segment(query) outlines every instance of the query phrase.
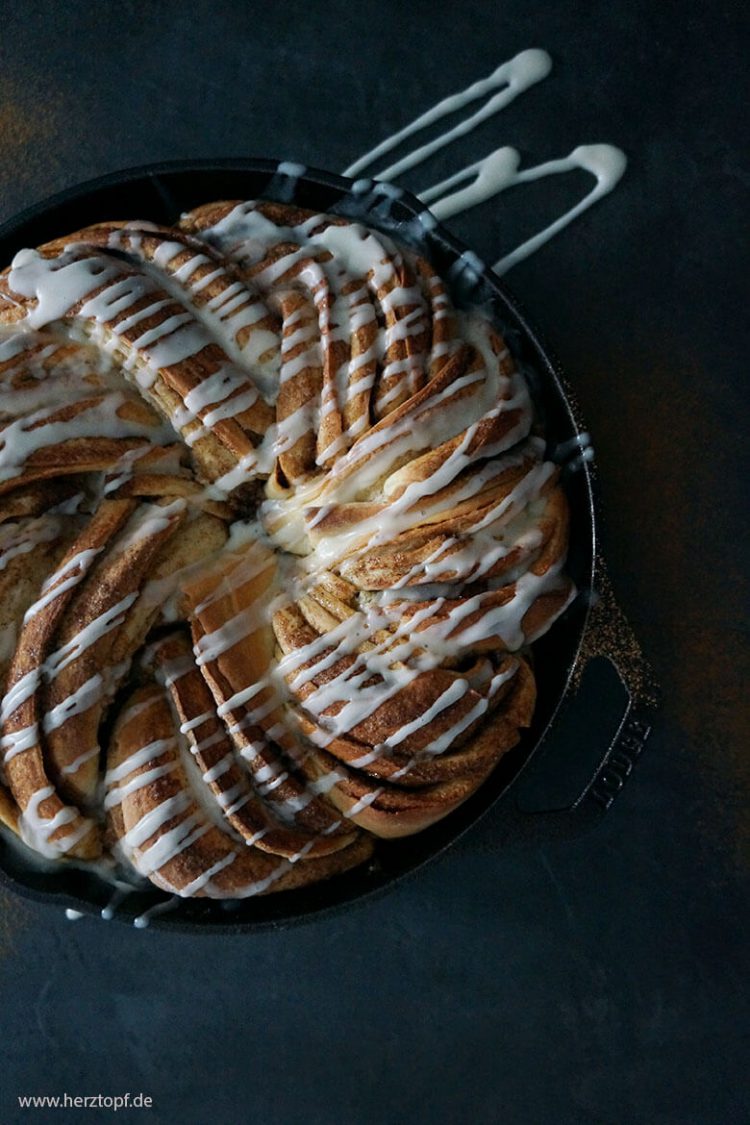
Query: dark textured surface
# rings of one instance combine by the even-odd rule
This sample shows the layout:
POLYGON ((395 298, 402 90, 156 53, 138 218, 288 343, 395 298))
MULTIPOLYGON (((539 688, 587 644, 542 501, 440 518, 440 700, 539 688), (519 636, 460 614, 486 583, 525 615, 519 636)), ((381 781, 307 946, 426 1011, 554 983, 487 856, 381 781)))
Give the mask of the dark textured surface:
MULTIPOLYGON (((748 39, 738 5, 608 3, 545 5, 461 3, 281 5, 144 3, 61 4, 4 4, 0 64, 0 219, 59 188, 118 167, 177 157, 270 154, 340 169, 386 134, 528 45, 545 46, 556 60, 553 75, 430 166, 418 188, 504 142, 519 146, 529 164, 563 154, 584 141, 609 140, 627 149, 631 165, 616 192, 508 278, 569 371, 595 439, 601 487, 610 513, 604 541, 617 593, 659 674, 667 702, 636 774, 600 829, 579 841, 522 853, 497 850, 491 815, 447 857, 382 900, 298 930, 236 939, 195 939, 84 921, 72 925, 53 910, 8 900, 2 954, 4 1037, 0 1120, 57 1119, 55 1114, 16 1109, 17 1093, 149 1093, 154 1121, 401 1122, 728 1123, 750 1118, 744 1067, 749 1027, 747 993, 748 739, 740 720, 747 677, 742 543, 747 507, 740 444, 746 389, 747 166, 738 155, 746 113, 742 81, 748 39)), ((492 260, 581 194, 573 177, 510 193, 456 220, 454 229, 492 260)))

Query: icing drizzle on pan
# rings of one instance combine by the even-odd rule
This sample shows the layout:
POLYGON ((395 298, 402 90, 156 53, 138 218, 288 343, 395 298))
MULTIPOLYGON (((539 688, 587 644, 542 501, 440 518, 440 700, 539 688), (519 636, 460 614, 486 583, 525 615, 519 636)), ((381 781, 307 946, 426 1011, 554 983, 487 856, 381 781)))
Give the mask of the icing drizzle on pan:
MULTIPOLYGON (((589 173, 595 181, 589 192, 573 207, 537 234, 497 260, 492 267, 500 276, 537 250, 616 186, 625 170, 627 161, 624 153, 613 145, 600 143, 579 146, 566 156, 522 169, 520 153, 514 148, 504 145, 441 181, 418 191, 419 197, 428 204, 435 217, 443 221, 479 204, 512 187, 551 175, 559 175, 578 169, 589 173)), ((357 176, 407 141, 447 117, 469 107, 469 112, 463 119, 432 139, 420 145, 376 174, 379 182, 390 183, 406 172, 426 161, 437 152, 471 131, 507 106, 520 94, 546 77, 553 66, 549 53, 539 49, 528 49, 502 64, 490 75, 442 101, 352 163, 345 171, 346 175, 357 176), (472 103, 486 99, 478 109, 471 109, 472 103)))

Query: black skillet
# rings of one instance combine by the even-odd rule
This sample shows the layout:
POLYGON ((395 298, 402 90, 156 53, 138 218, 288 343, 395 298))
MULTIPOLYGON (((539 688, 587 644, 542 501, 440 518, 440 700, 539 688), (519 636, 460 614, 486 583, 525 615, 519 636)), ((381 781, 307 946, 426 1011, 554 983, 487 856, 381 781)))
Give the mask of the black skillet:
MULTIPOLYGON (((559 368, 511 294, 465 245, 425 216, 425 207, 411 194, 368 180, 355 182, 336 175, 268 160, 239 159, 222 161, 176 162, 123 171, 74 187, 28 209, 0 228, 0 264, 8 264, 18 249, 35 246, 98 221, 139 218, 172 225, 184 211, 211 200, 264 198, 355 218, 417 248, 451 284, 452 295, 459 305, 488 304, 529 380, 548 439, 550 453, 571 451, 563 474, 571 508, 571 539, 568 568, 579 590, 578 597, 549 633, 534 646, 539 695, 533 724, 518 747, 506 755, 480 790, 451 816, 416 836, 378 845, 373 863, 302 890, 224 904, 208 900, 174 900, 170 908, 153 916, 153 925, 190 932, 244 932, 299 923, 383 890, 443 852, 492 808, 492 836, 505 846, 543 842, 580 832, 598 822, 619 792, 647 738, 649 705, 630 660, 624 668, 620 653, 634 650, 627 624, 607 601, 593 609, 595 576, 600 574, 596 537, 596 504, 590 463, 576 455, 576 437, 584 428, 559 368), (590 644, 592 616, 603 643, 590 644)), ((112 887, 89 872, 75 867, 36 868, 20 850, 0 836, 0 881, 24 896, 88 914, 99 913, 111 899, 112 887)), ((128 923, 169 896, 151 890, 127 895, 113 916, 128 923)))

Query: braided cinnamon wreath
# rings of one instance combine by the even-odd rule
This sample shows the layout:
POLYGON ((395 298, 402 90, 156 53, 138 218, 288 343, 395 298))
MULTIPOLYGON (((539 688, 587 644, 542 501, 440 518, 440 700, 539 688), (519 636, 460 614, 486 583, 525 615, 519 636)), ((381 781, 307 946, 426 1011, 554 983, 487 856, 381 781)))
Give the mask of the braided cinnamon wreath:
POLYGON ((535 421, 528 390, 495 326, 479 312, 458 312, 429 263, 356 222, 278 204, 219 202, 200 207, 172 228, 141 222, 99 224, 20 255, 0 277, 0 666, 3 775, 0 816, 32 848, 48 857, 85 861, 107 856, 178 896, 240 897, 301 886, 360 864, 371 854, 374 838, 411 835, 449 813, 477 789, 531 720, 536 694, 527 648, 569 604, 575 589, 564 571, 568 534, 567 503, 535 421))

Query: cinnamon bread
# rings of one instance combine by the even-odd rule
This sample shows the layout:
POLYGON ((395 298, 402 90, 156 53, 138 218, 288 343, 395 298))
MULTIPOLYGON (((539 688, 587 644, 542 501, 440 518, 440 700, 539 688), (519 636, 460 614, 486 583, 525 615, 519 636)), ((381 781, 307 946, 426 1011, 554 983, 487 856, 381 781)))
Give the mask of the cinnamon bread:
POLYGON ((46 857, 85 862, 104 856, 175 894, 232 898, 299 887, 366 861, 378 838, 413 834, 448 814, 477 789, 530 723, 536 699, 529 647, 569 604, 576 591, 565 571, 569 513, 555 464, 549 462, 526 384, 496 326, 479 311, 458 311, 431 264, 381 234, 345 219, 266 202, 215 202, 199 208, 168 229, 144 221, 99 224, 17 256, 0 277, 0 658, 2 775, 0 820, 46 857))

